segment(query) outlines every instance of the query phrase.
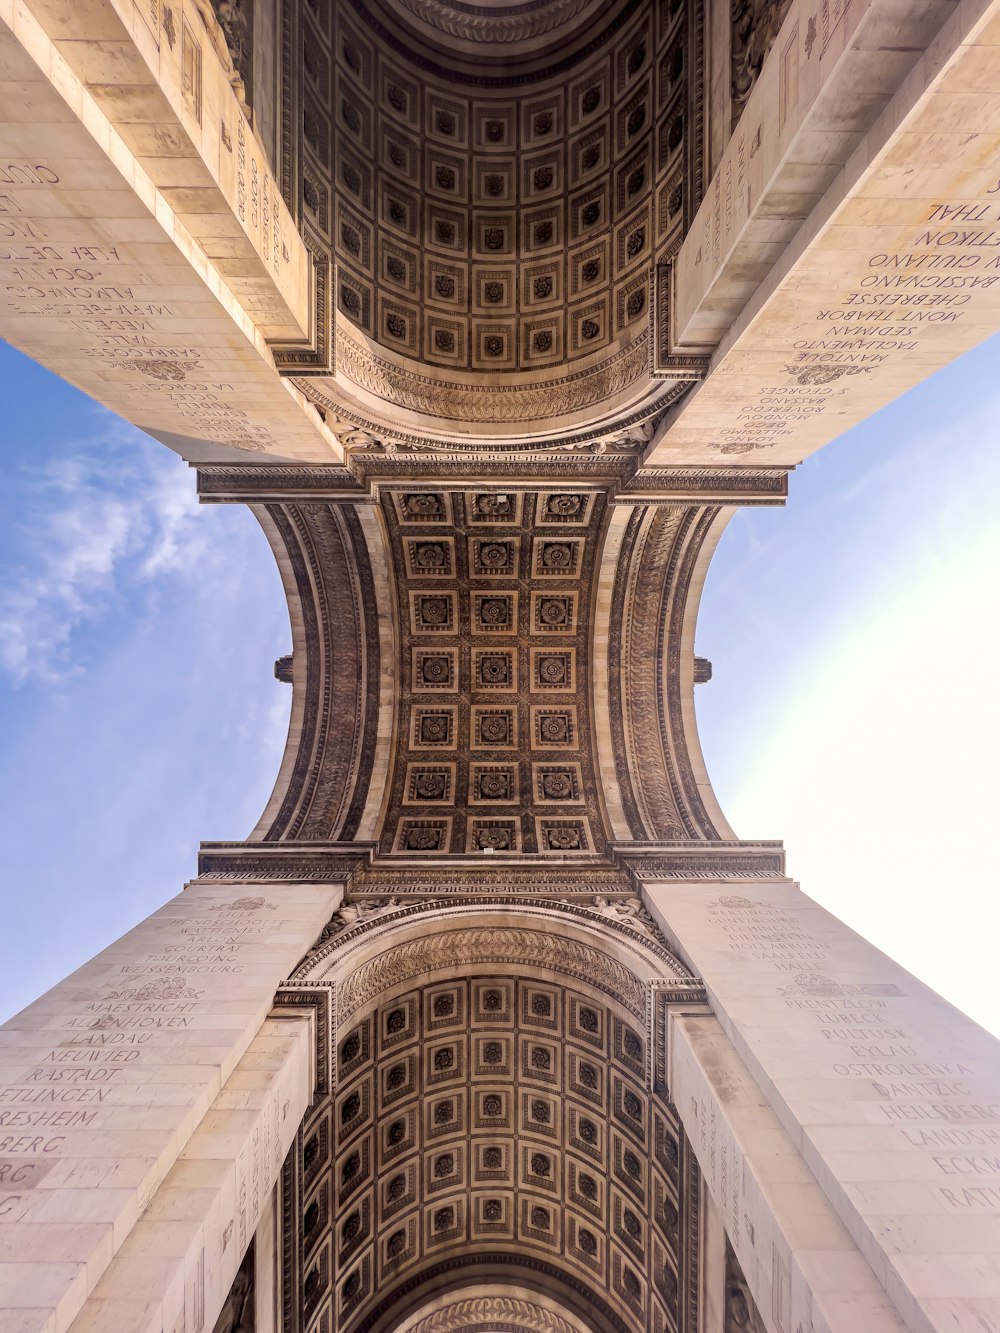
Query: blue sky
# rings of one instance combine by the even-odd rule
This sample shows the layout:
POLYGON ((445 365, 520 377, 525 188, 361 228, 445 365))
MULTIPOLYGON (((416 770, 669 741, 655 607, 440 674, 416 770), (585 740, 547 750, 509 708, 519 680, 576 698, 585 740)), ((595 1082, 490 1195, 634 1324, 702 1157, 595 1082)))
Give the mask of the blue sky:
MULTIPOLYGON (((793 474, 788 509, 739 512, 723 538, 706 585, 697 648, 714 662, 715 678, 696 693, 702 744, 719 799, 740 836, 785 838, 791 872, 807 891, 994 1031, 1000 1032, 995 948, 1000 920, 997 871, 988 850, 996 819, 995 755, 1000 732, 996 679, 1000 528, 994 514, 1000 474, 1000 389, 996 342, 985 345, 814 457, 793 474)), ((252 516, 240 506, 198 507, 193 474, 180 459, 0 343, 0 376, 6 389, 0 522, 0 791, 6 864, 0 1017, 8 1016, 171 896, 194 873, 198 840, 245 837, 267 800, 282 750, 291 691, 272 679, 273 660, 291 647, 283 596, 270 551, 252 516)))
POLYGON ((194 474, 178 457, 1 344, 0 374, 7 389, 0 519, 0 787, 6 865, 0 1015, 9 1015, 162 903, 195 874, 198 839, 245 837, 265 805, 283 748, 291 690, 273 679, 273 659, 291 647, 280 577, 254 517, 241 506, 198 507, 194 474))

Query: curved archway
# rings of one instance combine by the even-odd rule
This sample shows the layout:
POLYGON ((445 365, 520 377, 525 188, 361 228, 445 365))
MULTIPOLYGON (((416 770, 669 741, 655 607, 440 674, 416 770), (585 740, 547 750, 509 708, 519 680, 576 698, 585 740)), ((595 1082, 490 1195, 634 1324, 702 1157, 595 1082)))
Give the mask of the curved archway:
POLYGON ((487 1281, 508 1297, 518 1286, 545 1297, 590 1333, 678 1333, 691 1328, 696 1300, 698 1175, 677 1116, 656 1080, 654 996, 664 986, 697 999, 699 987, 638 907, 481 899, 436 900, 408 907, 386 902, 343 908, 297 974, 299 983, 333 990, 335 1086, 308 1114, 285 1172, 286 1327, 389 1333, 434 1299, 467 1300, 470 1287, 487 1281))
POLYGON ((648 439, 657 420, 703 371, 697 357, 665 378, 655 376, 654 271, 675 253, 701 199, 705 171, 703 6, 695 0, 656 5, 640 0, 539 0, 507 7, 426 0, 361 0, 339 5, 318 3, 287 8, 284 29, 284 192, 317 262, 320 325, 329 327, 323 355, 287 353, 287 370, 310 370, 297 384, 345 441, 359 447, 516 449, 607 442, 627 448, 648 439))

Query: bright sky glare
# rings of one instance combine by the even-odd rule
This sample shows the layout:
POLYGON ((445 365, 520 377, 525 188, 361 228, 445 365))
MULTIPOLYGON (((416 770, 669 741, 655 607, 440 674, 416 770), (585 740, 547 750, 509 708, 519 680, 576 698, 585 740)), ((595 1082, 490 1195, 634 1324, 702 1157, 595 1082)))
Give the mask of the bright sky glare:
POLYGON ((994 370, 1000 341, 994 339, 821 452, 792 475, 786 510, 741 510, 724 535, 707 580, 698 627, 698 651, 716 663, 716 679, 696 691, 701 741, 717 795, 738 836, 784 838, 790 873, 810 895, 999 1036, 996 942, 1000 933, 1000 874, 988 849, 998 826, 996 756, 1000 734, 1000 694, 997 690, 1000 535, 995 498, 1000 480, 1000 387, 994 370))
MULTIPOLYGON (((722 805, 740 836, 785 838, 791 872, 811 895, 998 1034, 1000 997, 994 957, 1000 914, 990 835, 996 826, 995 758, 1000 732, 996 671, 1000 531, 993 512, 1000 474, 1000 393, 994 340, 810 460, 793 475, 787 510, 741 510, 724 536, 709 575, 699 623, 698 651, 713 660, 716 677, 697 694, 702 745, 722 805)), ((198 840, 246 837, 266 801, 283 748, 291 691, 273 680, 272 661, 291 647, 286 612, 274 562, 253 517, 240 506, 197 507, 193 473, 167 451, 1 344, 0 373, 6 388, 0 528, 0 768, 7 887, 0 969, 0 1019, 7 1017, 175 893, 194 872, 198 840)))

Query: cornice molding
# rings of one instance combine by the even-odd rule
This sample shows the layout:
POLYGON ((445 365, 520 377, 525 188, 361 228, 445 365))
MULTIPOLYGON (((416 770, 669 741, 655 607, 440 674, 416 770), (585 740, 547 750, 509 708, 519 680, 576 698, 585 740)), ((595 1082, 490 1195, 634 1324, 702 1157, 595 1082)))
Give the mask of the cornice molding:
POLYGON ((740 505, 783 505, 787 499, 788 475, 785 469, 720 468, 658 468, 637 466, 634 456, 541 453, 533 457, 486 457, 372 454, 355 452, 346 467, 275 464, 204 465, 197 468, 197 492, 202 503, 316 503, 370 505, 376 503, 380 483, 404 484, 408 480, 433 476, 442 489, 459 489, 495 478, 526 487, 559 479, 609 486, 609 504, 640 506, 697 502, 740 505))
POLYGON ((316 882, 349 884, 362 864, 370 860, 375 844, 365 842, 331 843, 288 841, 279 842, 201 842, 198 862, 199 882, 229 881, 316 882))

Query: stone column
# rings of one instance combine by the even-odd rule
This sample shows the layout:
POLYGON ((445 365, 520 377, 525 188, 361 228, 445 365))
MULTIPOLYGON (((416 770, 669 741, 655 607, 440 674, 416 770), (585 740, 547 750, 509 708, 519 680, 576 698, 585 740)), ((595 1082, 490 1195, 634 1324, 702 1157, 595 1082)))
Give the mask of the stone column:
POLYGON ((280 1168, 311 1098, 315 1037, 313 1019, 299 1016, 267 1020, 226 1085, 72 1324, 70 1333, 157 1333, 161 1330, 211 1330, 227 1297, 245 1251, 261 1220, 273 1246, 273 1220, 265 1212, 280 1168))
MULTIPOLYGON (((647 883, 643 897, 673 948, 704 980, 714 1019, 672 1018, 669 1063, 672 1093, 708 1179, 720 1192, 727 1172, 722 1155, 729 1152, 728 1181, 749 1182, 771 1221, 785 1208, 785 1221, 800 1242, 827 1204, 865 1259, 909 1329, 1000 1331, 1000 1043, 783 879, 770 881, 647 883), (802 1179, 767 1172, 790 1147, 808 1170, 802 1179), (809 1209, 796 1209, 795 1189, 810 1193, 809 1209), (760 1105, 748 1121, 744 1112, 755 1096, 760 1105)), ((793 1254, 770 1222, 758 1231, 751 1210, 733 1210, 731 1197, 726 1227, 768 1327, 786 1332, 834 1326, 830 1318, 798 1324, 793 1316, 793 1254)), ((800 1272, 805 1287, 841 1289, 842 1328, 891 1327, 858 1314, 866 1277, 854 1262, 818 1252, 843 1246, 812 1243, 814 1278, 800 1272)))
MULTIPOLYGON (((303 1026, 310 1022, 298 1012, 290 1021, 266 1023, 277 988, 318 935, 341 898, 340 885, 195 884, 0 1028, 0 1309, 18 1333, 68 1329, 144 1215, 153 1218, 164 1188, 180 1188, 198 1167, 180 1167, 177 1162, 212 1159, 200 1202, 206 1206, 197 1222, 187 1214, 181 1226, 199 1232, 204 1253, 222 1253, 221 1234, 230 1223, 250 1228, 231 1239, 236 1265, 252 1232, 251 1223, 238 1221, 250 1206, 227 1211, 217 1201, 229 1186, 216 1175, 241 1168, 263 1199, 278 1168, 269 1159, 265 1171, 261 1136, 268 1134, 272 1153, 282 1134, 289 1135, 312 1095, 313 1061, 302 1062, 303 1026), (272 1120, 279 1088, 281 1120, 272 1120)), ((146 1255, 144 1291, 165 1310, 176 1296, 177 1260, 199 1252, 190 1234, 178 1250, 133 1242, 132 1252, 146 1255)))

